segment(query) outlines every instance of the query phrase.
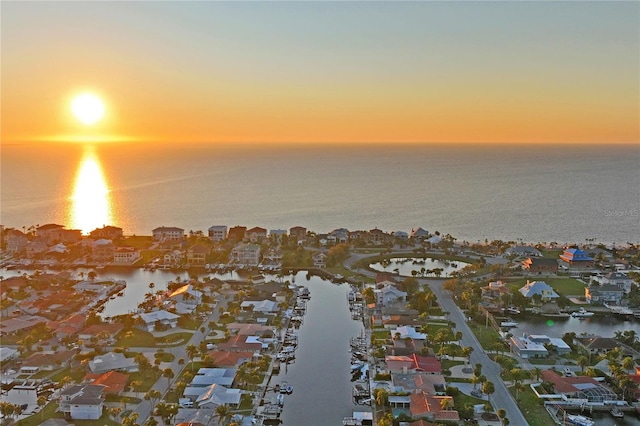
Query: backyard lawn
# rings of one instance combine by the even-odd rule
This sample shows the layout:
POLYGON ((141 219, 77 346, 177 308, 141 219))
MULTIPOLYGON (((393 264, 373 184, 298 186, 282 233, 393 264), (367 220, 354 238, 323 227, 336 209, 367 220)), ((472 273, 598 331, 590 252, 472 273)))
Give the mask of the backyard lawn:
MULTIPOLYGON (((549 414, 545 409, 540 400, 531 389, 529 386, 525 386, 523 390, 518 393, 517 403, 530 426, 546 426, 554 423, 553 422, 549 414)), ((515 399, 516 392, 513 387, 508 389, 515 399)))
MULTIPOLYGON (((566 297, 573 296, 584 296, 585 292, 584 290, 585 284, 577 279, 566 277, 554 277, 548 278, 540 278, 539 281, 542 281, 554 288, 557 293, 566 297)), ((523 279, 511 282, 507 285, 511 288, 515 288, 519 289, 525 285, 528 279, 523 279)), ((537 279, 535 278, 528 278, 529 282, 537 279)))

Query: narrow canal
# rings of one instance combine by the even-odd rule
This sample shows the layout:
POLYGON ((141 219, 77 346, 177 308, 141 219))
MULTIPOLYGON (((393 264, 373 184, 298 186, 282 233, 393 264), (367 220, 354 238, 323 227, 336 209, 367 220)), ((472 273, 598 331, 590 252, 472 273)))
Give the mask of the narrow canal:
MULTIPOLYGON (((306 273, 302 272, 295 275, 295 284, 308 287, 311 295, 303 323, 297 332, 299 344, 296 353, 296 361, 285 366, 283 362, 280 374, 271 378, 270 386, 284 382, 293 386, 293 393, 284 397, 284 408, 281 419, 283 425, 331 426, 341 425, 344 417, 350 417, 354 409, 361 411, 369 411, 369 407, 357 406, 352 403, 352 387, 350 371, 350 338, 360 335, 363 330, 362 323, 351 319, 346 296, 350 287, 346 284, 338 285, 314 276, 307 279, 306 273)), ((265 398, 275 400, 276 395, 270 391, 265 398)))

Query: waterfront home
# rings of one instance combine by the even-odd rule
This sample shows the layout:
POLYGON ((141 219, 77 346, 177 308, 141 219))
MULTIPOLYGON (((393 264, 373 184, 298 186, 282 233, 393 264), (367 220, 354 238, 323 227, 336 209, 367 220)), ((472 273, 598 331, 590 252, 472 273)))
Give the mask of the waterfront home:
POLYGON ((248 229, 245 233, 244 238, 248 240, 252 243, 258 243, 267 238, 267 230, 263 228, 259 227, 253 227, 255 228, 248 229))
POLYGON ((228 232, 227 237, 230 241, 236 242, 236 243, 241 241, 244 239, 247 228, 244 226, 235 226, 231 228, 230 228, 228 232))
POLYGON ((264 313, 277 313, 279 310, 279 303, 271 300, 266 299, 258 301, 243 301, 239 307, 243 310, 264 313))
POLYGON ((512 336, 509 341, 511 351, 521 358, 523 359, 536 358, 545 358, 550 354, 544 344, 533 341, 527 335, 521 336, 523 337, 512 336))
POLYGON ((238 367, 244 363, 252 360, 255 356, 255 352, 251 350, 247 351, 235 351, 219 350, 215 350, 208 353, 209 357, 213 360, 214 365, 221 367, 229 368, 238 367))
POLYGON ((0 363, 4 363, 4 362, 13 360, 19 358, 20 354, 19 351, 11 348, 5 347, 0 346, 0 363))
POLYGON ((633 283, 634 285, 634 280, 625 273, 623 272, 617 271, 615 272, 611 272, 603 276, 593 278, 593 281, 597 281, 602 285, 612 285, 618 287, 623 290, 627 295, 631 290, 633 283))
POLYGON ((180 302, 191 305, 197 305, 201 304, 203 293, 195 289, 191 284, 187 284, 175 290, 167 296, 169 300, 176 302, 180 302))
POLYGON ((385 286, 390 285, 396 286, 399 284, 392 274, 384 272, 377 272, 376 275, 375 280, 376 284, 376 288, 381 288, 385 286))
POLYGON ((501 281, 496 281, 494 282, 489 282, 488 286, 481 287, 481 292, 483 300, 501 302, 502 295, 511 293, 510 289, 501 281))
POLYGON ((388 306, 400 302, 406 302, 407 293, 397 289, 394 285, 388 284, 382 288, 374 290, 374 292, 376 295, 376 300, 377 304, 383 306, 388 306))
POLYGON ((25 253, 27 258, 33 258, 47 251, 49 247, 46 243, 39 241, 30 241, 25 247, 25 253))
POLYGON ((528 281, 523 287, 519 289, 520 293, 525 297, 529 299, 533 298, 534 295, 540 295, 542 302, 547 302, 556 299, 560 297, 554 290, 553 288, 546 283, 542 281, 528 281))
POLYGON ((61 339, 78 333, 84 326, 86 318, 85 314, 80 314, 76 315, 73 315, 61 321, 49 321, 46 327, 53 331, 56 338, 61 339))
POLYGON ((542 254, 539 250, 531 246, 526 246, 516 245, 507 248, 504 253, 506 256, 523 257, 532 257, 541 258, 542 254))
POLYGON ((273 229, 269 231, 269 237, 274 243, 279 244, 283 241, 283 237, 287 236, 287 230, 281 229, 273 229))
POLYGON ((192 380, 189 386, 192 387, 207 387, 213 384, 221 385, 227 387, 231 387, 233 384, 237 370, 236 368, 200 368, 192 380))
POLYGON ((398 373, 392 373, 391 376, 394 392, 405 392, 412 393, 418 390, 431 395, 446 395, 446 381, 444 376, 440 374, 429 374, 417 371, 415 372, 406 374, 398 373))
POLYGON ((215 226, 211 226, 208 230, 208 237, 214 242, 219 242, 225 240, 227 237, 227 226, 223 225, 213 225, 215 226))
POLYGON ((577 269, 588 269, 592 268, 594 263, 594 259, 585 252, 579 249, 575 248, 571 248, 564 250, 563 254, 561 254, 559 258, 563 263, 566 268, 577 269))
POLYGON ((400 339, 405 339, 409 338, 413 340, 421 340, 423 341, 427 339, 427 334, 418 332, 414 327, 410 326, 401 326, 391 330, 392 337, 398 335, 400 339))
POLYGON ((173 328, 177 327, 177 322, 180 316, 164 310, 157 310, 149 313, 143 313, 139 314, 139 318, 142 320, 148 332, 153 332, 159 324, 161 328, 173 328))
MULTIPOLYGON (((242 393, 240 389, 229 389, 219 385, 214 384, 210 386, 202 389, 206 390, 199 395, 195 401, 196 406, 200 408, 215 408, 221 405, 227 406, 231 408, 238 408, 240 405, 242 393)), ((186 394, 187 389, 185 389, 186 394)))
POLYGON ((622 343, 616 339, 594 335, 584 335, 586 336, 579 335, 573 341, 580 345, 590 353, 596 355, 605 354, 615 348, 620 347, 624 356, 640 357, 640 353, 632 348, 622 343))
POLYGON ((6 251, 11 254, 15 254, 25 249, 25 248, 28 243, 28 239, 26 235, 22 232, 18 230, 14 229, 6 230, 5 237, 6 251))
POLYGON ((2 395, 2 401, 18 405, 22 405, 26 404, 32 406, 36 406, 37 402, 38 394, 37 385, 25 383, 26 384, 18 384, 9 389, 7 393, 2 395))
POLYGON ((232 249, 230 255, 230 259, 232 263, 252 266, 257 266, 260 262, 260 246, 256 244, 246 243, 240 243, 232 249))
POLYGON ((105 226, 102 228, 98 228, 94 230, 89 233, 89 237, 93 239, 100 239, 102 238, 112 240, 123 238, 123 229, 118 227, 112 226, 105 226))
POLYGON ((249 336, 239 335, 230 337, 227 342, 220 343, 217 345, 219 350, 227 351, 246 352, 258 353, 262 350, 268 348, 268 344, 264 343, 256 336, 249 336))
POLYGON ((64 229, 64 226, 55 224, 47 224, 36 228, 36 237, 42 241, 49 245, 61 242, 70 243, 76 243, 82 239, 82 235, 81 230, 68 230, 64 229))
POLYGON ((593 285, 593 284, 585 288, 585 299, 590 303, 599 303, 613 305, 620 305, 625 294, 625 291, 621 288, 615 285, 608 284, 600 285, 593 285))
POLYGON ((164 254, 163 259, 163 264, 166 266, 177 266, 183 263, 185 258, 185 254, 182 250, 174 249, 164 254))
POLYGON ((602 403, 606 401, 614 401, 618 399, 617 395, 611 390, 590 376, 577 376, 565 377, 561 376, 552 370, 542 370, 541 377, 543 381, 551 383, 554 387, 556 393, 561 395, 564 400, 571 399, 592 403, 602 403))
POLYGON ((533 342, 540 344, 545 345, 545 347, 550 347, 559 355, 563 355, 571 352, 571 348, 563 339, 559 338, 550 337, 546 335, 535 335, 531 334, 526 336, 533 342))
POLYGON ((119 265, 132 265, 141 258, 140 251, 132 247, 117 247, 114 252, 113 257, 113 263, 119 265))
POLYGON ((422 241, 427 238, 429 238, 429 232, 424 229, 420 227, 416 229, 412 229, 410 233, 410 238, 413 240, 418 241, 422 241))
POLYGON ((194 266, 204 266, 206 263, 206 258, 210 251, 209 247, 202 244, 195 244, 188 247, 186 251, 186 259, 188 264, 194 266))
POLYGON ((314 267, 322 269, 326 267, 326 262, 327 256, 324 251, 320 251, 315 253, 314 253, 312 257, 314 267))
POLYGON ((416 354, 412 354, 411 356, 386 356, 385 359, 386 369, 391 373, 399 373, 406 374, 410 372, 420 371, 429 374, 441 374, 442 370, 441 363, 436 357, 430 356, 420 356, 416 354))
POLYGON ((524 271, 530 274, 557 274, 558 270, 558 261, 554 259, 538 257, 529 257, 522 262, 522 267, 524 271))
POLYGON ((446 421, 449 422, 458 422, 460 419, 459 413, 454 409, 446 410, 441 407, 454 407, 454 402, 452 396, 447 396, 431 395, 420 390, 418 390, 410 395, 410 415, 415 419, 424 419, 436 422, 446 421))
POLYGON ((104 386, 103 394, 118 394, 124 391, 128 381, 129 375, 115 371, 110 371, 105 373, 89 373, 84 377, 83 382, 93 385, 99 385, 104 386))
POLYGON ((280 249, 270 248, 264 255, 262 261, 264 266, 281 266, 282 261, 283 257, 283 253, 280 249))
POLYGON ((92 244, 92 253, 91 257, 93 261, 100 262, 112 262, 114 255, 115 251, 115 247, 111 240, 99 239, 92 244))
POLYGON ((176 227, 166 227, 162 226, 152 230, 153 239, 160 242, 171 241, 181 241, 184 237, 184 229, 176 227))
POLYGON ((138 367, 133 358, 127 358, 121 353, 109 352, 105 354, 96 356, 88 362, 91 373, 104 373, 109 371, 132 372, 138 372, 138 367))
POLYGON ((274 327, 259 324, 251 323, 240 323, 234 322, 226 325, 227 330, 233 335, 243 335, 270 336, 274 336, 274 327))
POLYGON ((398 313, 400 314, 384 314, 384 312, 380 313, 377 312, 371 315, 372 326, 382 326, 387 329, 393 329, 399 326, 410 325, 419 325, 417 315, 398 313))
POLYGON ((74 385, 61 391, 59 395, 58 405, 58 411, 62 412, 66 417, 76 420, 96 420, 101 417, 105 400, 102 395, 104 388, 102 385, 74 385))

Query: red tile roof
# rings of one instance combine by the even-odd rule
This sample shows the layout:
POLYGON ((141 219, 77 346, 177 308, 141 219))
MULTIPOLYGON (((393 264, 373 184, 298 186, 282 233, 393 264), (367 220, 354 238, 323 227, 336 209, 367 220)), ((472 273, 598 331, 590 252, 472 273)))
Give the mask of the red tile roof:
POLYGON ((95 374, 91 373, 86 375, 84 379, 87 380, 91 380, 90 384, 97 385, 105 385, 104 393, 119 393, 123 391, 126 386, 129 376, 129 375, 114 371, 110 371, 102 374, 95 374))

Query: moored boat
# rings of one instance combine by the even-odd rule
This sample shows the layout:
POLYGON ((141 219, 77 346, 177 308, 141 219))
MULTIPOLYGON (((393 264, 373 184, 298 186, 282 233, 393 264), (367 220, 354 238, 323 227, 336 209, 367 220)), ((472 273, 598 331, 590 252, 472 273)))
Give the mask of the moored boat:
POLYGON ((583 308, 581 307, 579 310, 571 313, 571 316, 575 318, 585 318, 590 317, 594 315, 594 312, 587 311, 583 308))
POLYGON ((595 422, 590 418, 585 416, 568 414, 566 417, 566 419, 570 425, 581 426, 594 426, 595 422))

